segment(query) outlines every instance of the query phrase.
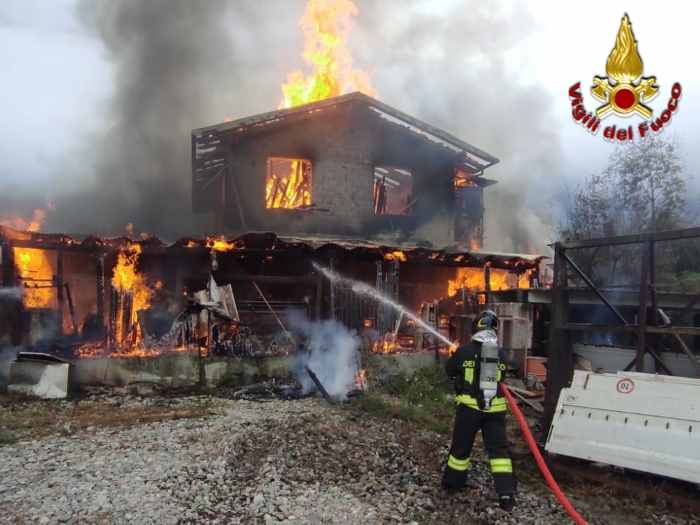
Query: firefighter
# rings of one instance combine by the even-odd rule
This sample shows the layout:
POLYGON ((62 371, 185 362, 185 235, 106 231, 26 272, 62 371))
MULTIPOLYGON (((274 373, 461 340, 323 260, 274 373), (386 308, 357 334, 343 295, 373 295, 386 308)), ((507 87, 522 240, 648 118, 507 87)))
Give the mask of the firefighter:
POLYGON ((458 490, 465 486, 470 465, 470 455, 476 434, 481 429, 485 448, 490 460, 490 468, 501 508, 509 512, 514 506, 515 481, 512 470, 512 463, 508 453, 505 425, 506 399, 498 394, 498 384, 504 377, 505 365, 501 358, 497 342, 498 317, 492 310, 485 310, 473 321, 471 342, 458 348, 446 363, 447 375, 454 379, 456 410, 452 443, 441 485, 448 490, 458 490))

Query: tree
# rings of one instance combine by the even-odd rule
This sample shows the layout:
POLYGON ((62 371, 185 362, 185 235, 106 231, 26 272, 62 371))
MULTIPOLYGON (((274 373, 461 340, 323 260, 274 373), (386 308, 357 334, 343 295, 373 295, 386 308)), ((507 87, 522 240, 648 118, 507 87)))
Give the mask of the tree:
POLYGON ((589 176, 575 192, 571 205, 565 211, 564 224, 561 229, 561 236, 566 239, 578 239, 672 229, 680 227, 685 206, 686 181, 682 173, 682 166, 675 144, 657 137, 650 137, 639 142, 617 147, 611 155, 603 174, 589 176))
MULTIPOLYGON (((565 211, 564 222, 560 229, 560 236, 566 240, 575 240, 671 229, 682 227, 685 204, 686 181, 683 176, 682 166, 675 143, 656 137, 649 137, 639 142, 618 146, 611 155, 607 166, 602 173, 590 176, 579 186, 565 211)), ((589 275, 597 275, 613 282, 622 273, 626 281, 633 281, 636 274, 634 248, 619 247, 614 249, 593 249, 577 253, 580 262, 589 275)))
POLYGON ((615 193, 615 199, 619 203, 618 234, 663 230, 676 228, 681 225, 685 202, 686 182, 682 174, 682 165, 674 143, 657 137, 651 137, 641 141, 617 148, 612 155, 605 173, 611 180, 615 193))

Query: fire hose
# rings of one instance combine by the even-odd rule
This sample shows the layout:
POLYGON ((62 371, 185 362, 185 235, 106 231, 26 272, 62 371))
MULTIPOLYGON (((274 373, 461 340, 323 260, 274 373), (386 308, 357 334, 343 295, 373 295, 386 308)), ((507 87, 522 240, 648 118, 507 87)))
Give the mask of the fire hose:
POLYGON ((549 470, 538 448, 523 414, 509 390, 504 383, 500 383, 501 390, 506 399, 511 411, 515 416, 530 450, 534 457, 539 469, 551 491, 568 514, 577 525, 588 525, 588 522, 578 513, 562 491, 549 470))

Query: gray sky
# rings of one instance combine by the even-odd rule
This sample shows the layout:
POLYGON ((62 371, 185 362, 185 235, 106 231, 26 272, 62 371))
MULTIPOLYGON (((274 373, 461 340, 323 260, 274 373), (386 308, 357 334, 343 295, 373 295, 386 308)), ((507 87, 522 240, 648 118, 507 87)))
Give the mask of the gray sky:
MULTIPOLYGON (((661 92, 651 105, 657 116, 667 101, 673 81, 683 84, 683 99, 666 135, 677 139, 690 176, 700 169, 700 150, 696 147, 700 105, 700 72, 696 67, 698 3, 668 4, 644 1, 524 2, 358 0, 360 11, 351 40, 357 67, 368 70, 381 100, 453 132, 502 159, 487 175, 502 181, 500 193, 488 202, 487 235, 493 248, 514 248, 513 243, 500 243, 493 239, 508 235, 514 221, 501 222, 501 210, 516 204, 530 214, 520 221, 539 239, 538 247, 551 239, 560 200, 585 176, 602 169, 613 146, 598 136, 591 136, 572 121, 567 93, 570 84, 580 81, 588 110, 597 106, 588 89, 594 75, 605 75, 605 62, 612 47, 622 14, 628 11, 647 75, 655 75, 661 92)), ((10 187, 35 197, 53 198, 76 181, 100 176, 92 152, 94 142, 116 123, 113 102, 119 84, 120 58, 77 14, 76 0, 4 0, 0 5, 0 160, 0 206, 7 205, 10 187)), ((290 70, 301 68, 302 35, 296 24, 304 9, 304 0, 276 0, 268 3, 232 0, 222 14, 224 26, 230 21, 229 42, 239 51, 234 66, 250 70, 216 95, 217 103, 190 122, 193 127, 273 109, 279 104, 279 86, 290 70), (257 26, 241 33, 237 25, 253 16, 257 26)), ((697 203, 699 183, 694 177, 687 200, 697 203)), ((604 124, 625 122, 612 116, 604 124)), ((189 141, 184 134, 176 140, 189 141)))

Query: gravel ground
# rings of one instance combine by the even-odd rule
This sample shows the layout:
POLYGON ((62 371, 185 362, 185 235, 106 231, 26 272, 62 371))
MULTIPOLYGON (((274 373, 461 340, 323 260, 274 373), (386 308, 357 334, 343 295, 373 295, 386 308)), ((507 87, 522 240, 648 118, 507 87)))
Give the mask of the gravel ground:
MULTIPOLYGON (((65 437, 53 436, 0 447, 0 523, 241 523, 338 524, 415 523, 548 524, 569 523, 566 517, 543 487, 521 484, 516 510, 511 516, 498 510, 482 448, 477 447, 472 475, 473 487, 450 497, 439 488, 440 469, 448 447, 444 436, 414 429, 403 423, 364 417, 356 412, 327 406, 317 399, 294 401, 220 401, 218 415, 197 419, 182 419, 139 425, 124 429, 94 429, 65 437)), ((685 524, 693 521, 647 513, 633 518, 623 512, 616 518, 597 517, 592 523, 652 523, 685 524)), ((582 512, 596 514, 596 506, 586 501, 575 501, 582 512)))

